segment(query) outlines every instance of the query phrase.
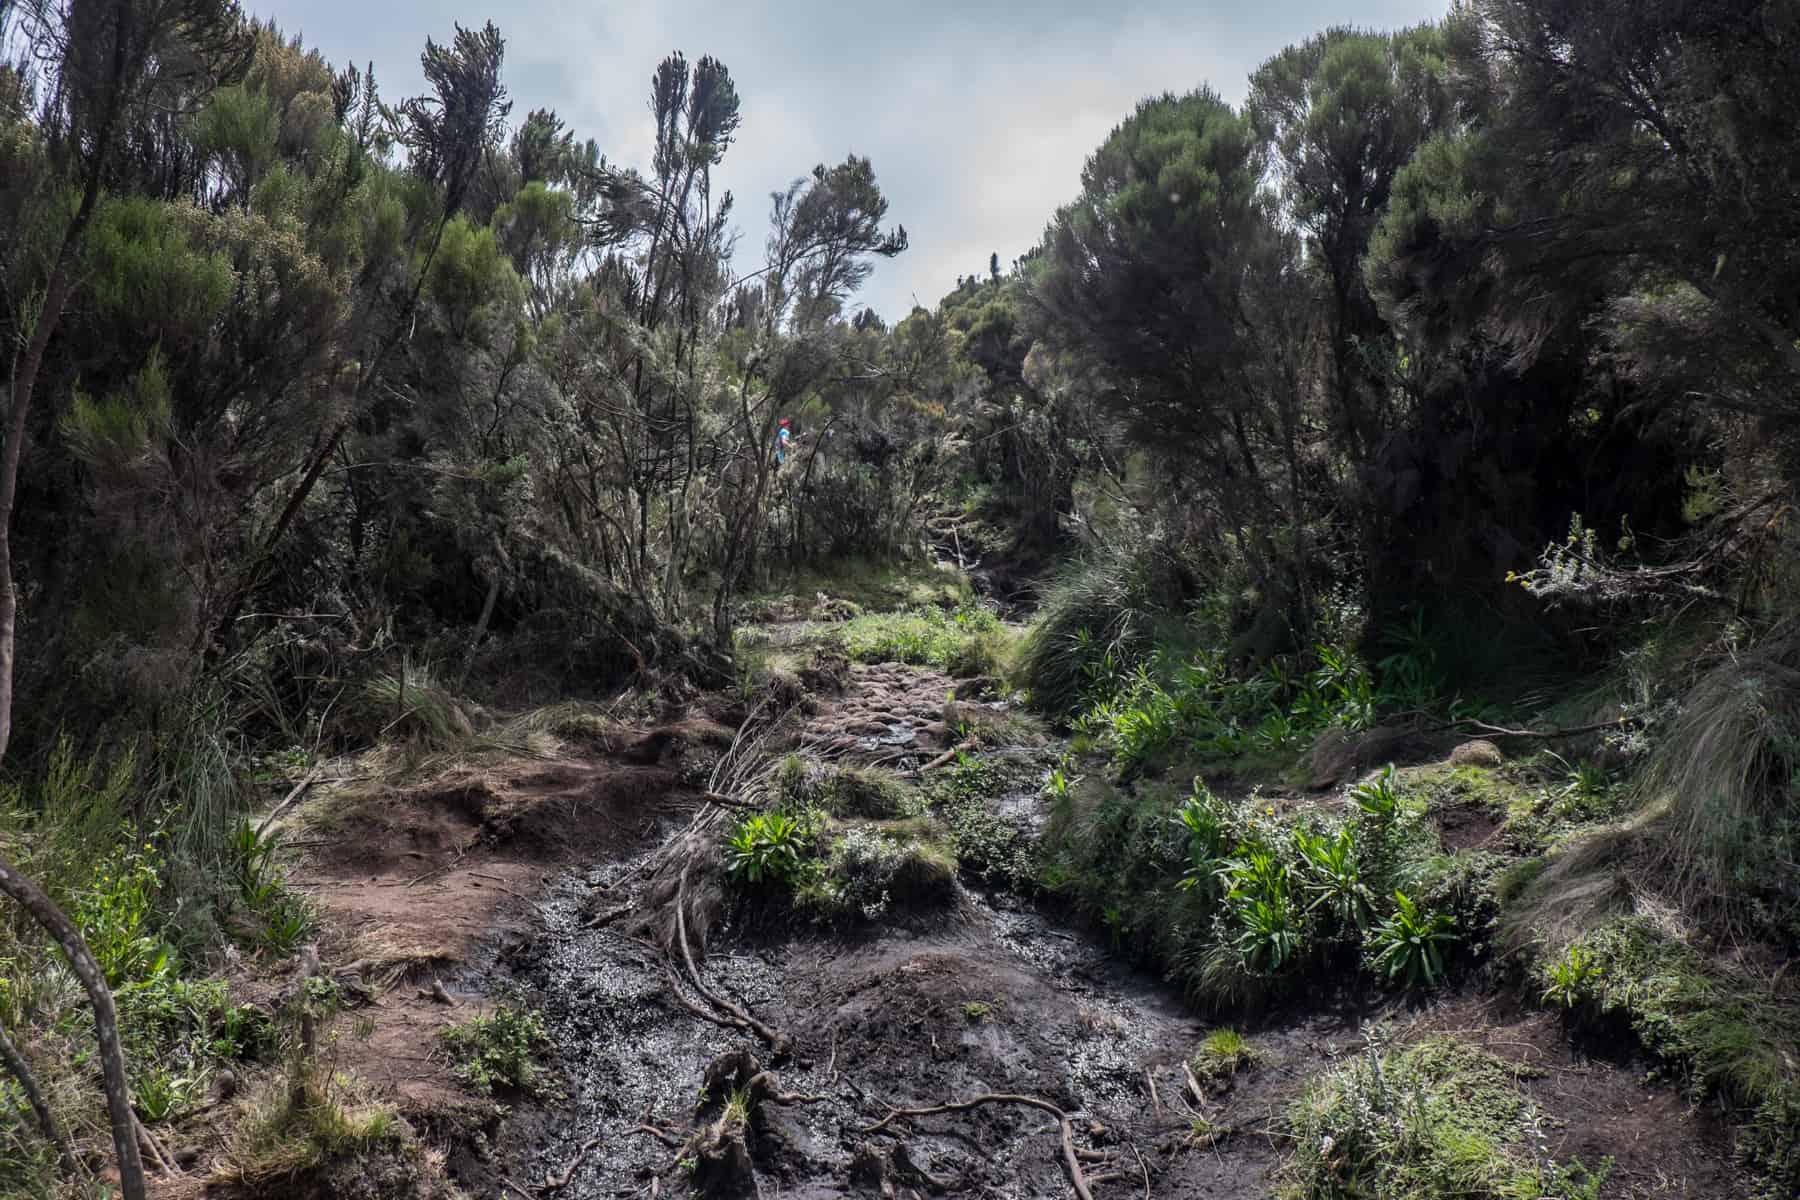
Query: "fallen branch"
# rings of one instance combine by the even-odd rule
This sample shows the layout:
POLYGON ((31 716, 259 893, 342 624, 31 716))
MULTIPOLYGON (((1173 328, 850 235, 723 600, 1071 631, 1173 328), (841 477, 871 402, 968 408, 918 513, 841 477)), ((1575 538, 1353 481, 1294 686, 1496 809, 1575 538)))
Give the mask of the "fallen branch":
POLYGON ((1464 729, 1470 729, 1498 737, 1535 740, 1554 740, 1622 727, 1628 724, 1628 719, 1622 716, 1611 720, 1574 727, 1549 730, 1518 730, 1493 725, 1474 719, 1462 719, 1426 730, 1426 732, 1446 732, 1464 729))
POLYGON ((316 780, 323 769, 315 765, 287 795, 256 827, 255 836, 259 841, 267 829, 278 817, 297 801, 316 780))
POLYGON ((171 1177, 181 1173, 161 1145, 139 1118, 134 1114, 133 1119, 140 1151, 155 1161, 163 1174, 171 1177))
POLYGON ((404 886, 409 888, 425 880, 447 872, 455 868, 467 853, 469 845, 460 846, 450 861, 407 880, 404 886))
POLYGON ((878 1132, 898 1117, 917 1117, 969 1110, 986 1104, 1011 1103, 1034 1108, 1054 1116, 1059 1122, 1063 1162, 1073 1188, 1079 1200, 1093 1200, 1086 1177, 1082 1170, 1074 1144, 1072 1123, 1068 1114, 1052 1103, 1041 1098, 1010 1094, 988 1093, 963 1101, 922 1108, 903 1109, 890 1107, 888 1115, 875 1124, 858 1131, 866 1135, 878 1132))
POLYGON ((103 1086, 120 1177, 119 1188, 125 1200, 144 1200, 146 1187, 129 1096, 129 1088, 113 998, 102 971, 76 925, 37 884, 17 871, 8 860, 0 857, 0 892, 12 897, 57 942, 90 999, 94 1015, 103 1086))
POLYGON ((555 1174, 546 1173, 545 1183, 540 1188, 540 1192, 552 1192, 560 1190, 568 1185, 574 1173, 592 1151, 603 1141, 597 1136, 583 1144, 562 1172, 555 1174))
POLYGON ((1144 1072, 1149 1091, 1153 1104, 1153 1112, 1157 1119, 1162 1119, 1163 1111, 1159 1093, 1156 1084, 1152 1068, 1146 1067, 1144 1072))
POLYGON ((1203 1110, 1206 1102, 1204 1092, 1192 1071, 1191 1066, 1184 1060, 1183 1067, 1186 1084, 1197 1106, 1203 1110))
POLYGON ((957 755, 977 748, 977 742, 971 738, 946 751, 934 759, 913 771, 898 773, 907 777, 915 777, 944 766, 955 759, 957 755))

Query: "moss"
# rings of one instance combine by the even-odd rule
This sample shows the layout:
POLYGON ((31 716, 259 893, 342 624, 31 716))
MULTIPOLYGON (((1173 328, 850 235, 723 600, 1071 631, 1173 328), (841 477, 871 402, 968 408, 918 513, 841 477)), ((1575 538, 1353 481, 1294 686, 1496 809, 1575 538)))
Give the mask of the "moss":
POLYGON ((797 899, 823 916, 878 919, 893 906, 914 912, 946 908, 955 903, 958 862, 952 849, 936 836, 936 825, 926 817, 895 823, 855 821, 840 823, 820 870, 797 891, 797 899))
POLYGON ((1404 788, 1423 800, 1431 811, 1470 806, 1478 807, 1498 819, 1506 817, 1520 803, 1530 804, 1532 787, 1520 778, 1523 769, 1515 765, 1494 768, 1471 764, 1442 763, 1424 767, 1409 768, 1399 773, 1404 788))
POLYGON ((1588 985, 1588 1002, 1602 1012, 1623 1015, 1644 1046, 1685 1073, 1696 1095, 1718 1095, 1750 1118, 1744 1153, 1760 1170, 1777 1172, 1778 1183, 1800 1189, 1800 1128, 1791 1119, 1800 1111, 1800 1066, 1794 1062, 1792 1048, 1800 1043, 1800 1005, 1758 980, 1725 973, 1644 916, 1627 916, 1602 926, 1577 941, 1595 967, 1588 985))
POLYGON ((816 783, 819 803, 832 815, 876 819, 899 818, 923 808, 912 789, 901 783, 892 773, 876 769, 845 767, 825 770, 816 783))

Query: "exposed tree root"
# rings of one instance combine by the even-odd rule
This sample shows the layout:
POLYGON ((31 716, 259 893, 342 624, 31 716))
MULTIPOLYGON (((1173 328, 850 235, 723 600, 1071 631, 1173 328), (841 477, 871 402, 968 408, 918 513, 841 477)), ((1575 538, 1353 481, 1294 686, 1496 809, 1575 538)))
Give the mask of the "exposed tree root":
POLYGON ((696 966, 687 937, 685 912, 687 874, 685 868, 679 878, 675 903, 676 925, 676 937, 688 974, 689 982, 704 999, 729 1016, 738 1027, 754 1033, 766 1042, 777 1055, 786 1055, 792 1043, 786 1035, 762 1022, 737 1003, 711 990, 702 979, 696 966))
POLYGON ((986 1104, 1009 1103, 1031 1107, 1054 1116, 1059 1121, 1063 1163, 1073 1189, 1080 1200, 1094 1200, 1074 1144, 1072 1121, 1068 1114, 1052 1103, 1041 1098, 1012 1094, 988 1093, 963 1101, 928 1107, 903 1109, 890 1107, 888 1115, 878 1122, 859 1131, 864 1134, 871 1134, 882 1130, 897 1118, 925 1116, 969 1110, 986 1104))
POLYGON ((679 1136, 645 1123, 633 1127, 629 1132, 649 1135, 670 1149, 681 1149, 684 1140, 679 1136))
POLYGON ((597 1137, 584 1143, 570 1162, 560 1173, 546 1175, 545 1183, 539 1188, 540 1192, 552 1192, 560 1190, 568 1185, 576 1171, 592 1151, 601 1143, 602 1139, 597 1137))

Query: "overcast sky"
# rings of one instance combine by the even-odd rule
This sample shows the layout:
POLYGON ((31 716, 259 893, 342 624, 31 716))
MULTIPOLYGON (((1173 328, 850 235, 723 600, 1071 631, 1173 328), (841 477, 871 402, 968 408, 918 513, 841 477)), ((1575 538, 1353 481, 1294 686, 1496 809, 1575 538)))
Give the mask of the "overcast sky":
POLYGON ((822 161, 837 162, 850 152, 871 157, 895 222, 907 226, 912 249, 878 266, 862 298, 891 321, 949 291, 958 275, 985 271, 991 251, 1005 264, 1036 242, 1055 207, 1073 197, 1083 160, 1142 97, 1209 83, 1233 104, 1241 102, 1250 70, 1281 48, 1331 24, 1391 29, 1443 15, 1448 0, 987 0, 837 0, 688 0, 676 3, 555 0, 246 0, 245 8, 304 38, 335 65, 372 60, 389 102, 424 90, 417 58, 427 35, 448 42, 456 21, 472 26, 493 18, 507 40, 506 78, 516 123, 535 107, 553 107, 582 139, 592 137, 611 161, 647 168, 652 131, 646 97, 653 67, 670 51, 718 57, 731 69, 742 99, 743 127, 722 168, 722 183, 737 195, 741 257, 759 254, 770 194, 822 161))

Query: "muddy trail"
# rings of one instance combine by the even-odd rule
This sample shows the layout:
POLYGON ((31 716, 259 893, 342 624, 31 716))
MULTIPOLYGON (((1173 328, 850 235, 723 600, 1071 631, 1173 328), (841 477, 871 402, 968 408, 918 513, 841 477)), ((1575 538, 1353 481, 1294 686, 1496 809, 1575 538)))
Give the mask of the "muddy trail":
MULTIPOLYGON (((876 919, 822 922, 785 903, 746 901, 722 880, 716 850, 686 865, 656 911, 653 882, 682 852, 719 843, 742 802, 696 782, 689 754, 717 763, 734 753, 718 723, 692 723, 633 742, 639 774, 612 788, 605 806, 571 806, 555 832, 561 848, 528 896, 513 886, 502 935, 482 938, 446 974, 465 996, 517 987, 544 1014, 560 1089, 542 1104, 520 1103, 491 1131, 458 1142, 450 1168, 471 1195, 584 1198, 670 1195, 822 1197, 1270 1196, 1280 1192, 1293 1141, 1285 1115, 1310 1081, 1358 1059, 1377 1035, 1387 1046, 1436 1035, 1479 1046, 1507 1064, 1544 1117, 1543 1153, 1613 1163, 1602 1197, 1738 1195, 1723 1134, 1669 1089, 1646 1084, 1643 1065, 1581 1056, 1551 1015, 1469 990, 1419 1006, 1354 987, 1239 1028, 1255 1049, 1225 1070, 1195 1072, 1195 1051, 1216 1023, 1201 1019, 1171 987, 1119 960, 1089 930, 964 868, 881 907, 876 919), (693 917, 696 929, 672 929, 668 910, 693 917)), ((813 698, 761 754, 865 767, 917 785, 975 745, 1017 767, 983 802, 1025 838, 1041 826, 1047 806, 1034 783, 1058 748, 1014 724, 1001 700, 944 700, 985 691, 923 668, 838 662, 804 681, 813 698)))

